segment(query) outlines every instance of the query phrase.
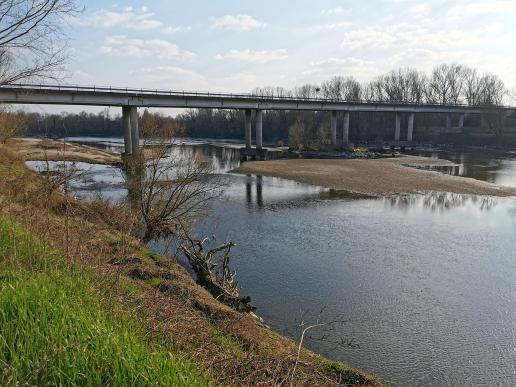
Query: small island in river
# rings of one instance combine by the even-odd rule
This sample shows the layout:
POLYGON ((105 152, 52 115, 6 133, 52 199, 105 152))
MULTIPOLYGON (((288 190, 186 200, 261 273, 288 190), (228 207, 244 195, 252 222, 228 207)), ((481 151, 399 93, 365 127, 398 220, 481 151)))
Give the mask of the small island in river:
POLYGON ((423 157, 409 156, 403 156, 394 158, 368 159, 287 159, 264 161, 256 161, 244 163, 232 172, 243 174, 253 174, 285 178, 308 184, 327 187, 333 189, 368 195, 384 196, 401 193, 417 193, 429 191, 439 191, 463 194, 497 196, 501 197, 516 196, 516 188, 504 187, 470 178, 447 175, 437 171, 423 170, 424 167, 441 166, 453 166, 452 162, 423 157))

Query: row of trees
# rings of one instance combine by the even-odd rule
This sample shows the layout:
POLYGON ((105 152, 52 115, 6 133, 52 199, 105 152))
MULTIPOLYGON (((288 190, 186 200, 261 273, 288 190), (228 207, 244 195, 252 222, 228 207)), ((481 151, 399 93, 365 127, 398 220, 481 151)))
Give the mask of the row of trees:
POLYGON ((460 64, 443 64, 434 68, 430 75, 417 70, 408 68, 395 70, 377 77, 369 82, 361 83, 352 77, 336 76, 320 85, 306 84, 292 90, 276 87, 266 87, 253 90, 253 94, 266 96, 308 98, 321 98, 335 100, 381 102, 424 103, 445 104, 466 104, 476 106, 485 106, 502 105, 508 92, 503 82, 498 76, 486 73, 481 74, 475 69, 460 64))
MULTIPOLYGON (((120 115, 111 115, 109 109, 107 109, 99 113, 89 113, 85 112, 69 114, 65 113, 57 114, 44 114, 20 111, 16 112, 5 112, 5 114, 0 114, 0 122, 3 122, 1 117, 5 117, 5 121, 23 123, 26 136, 37 136, 64 137, 69 136, 112 137, 118 137, 123 135, 123 123, 120 115)), ((145 109, 140 117, 140 125, 143 136, 147 126, 158 127, 166 133, 174 132, 178 136, 184 136, 185 134, 183 125, 179 123, 172 117, 150 111, 145 109)))

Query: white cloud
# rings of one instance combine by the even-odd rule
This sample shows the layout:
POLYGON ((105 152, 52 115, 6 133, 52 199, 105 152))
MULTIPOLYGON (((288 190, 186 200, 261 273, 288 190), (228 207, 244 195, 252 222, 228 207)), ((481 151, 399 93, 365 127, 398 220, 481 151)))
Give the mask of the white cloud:
POLYGON ((512 13, 516 13, 516 1, 512 0, 491 0, 487 1, 471 1, 455 5, 448 10, 448 16, 456 18, 461 18, 471 16, 494 14, 506 15, 512 13))
POLYGON ((224 91, 225 87, 234 92, 243 92, 255 88, 257 84, 257 78, 255 74, 249 73, 237 73, 224 77, 223 80, 224 85, 219 89, 224 91))
POLYGON ((418 17, 422 17, 428 15, 430 11, 430 7, 429 4, 425 3, 420 3, 410 7, 409 11, 411 12, 413 16, 418 17))
POLYGON ((259 63, 266 63, 274 61, 278 61, 288 59, 288 53, 285 49, 280 49, 268 51, 266 50, 260 51, 250 50, 252 49, 239 50, 233 49, 226 53, 217 55, 215 58, 219 60, 227 59, 236 61, 240 62, 259 63))
POLYGON ((217 29, 231 30, 246 31, 253 29, 261 28, 265 28, 266 24, 260 21, 249 15, 240 14, 235 16, 233 15, 228 15, 214 19, 212 26, 212 28, 217 29))
POLYGON ((257 86, 257 79, 255 75, 251 73, 238 73, 210 79, 203 74, 191 69, 175 66, 158 66, 144 68, 134 71, 131 74, 147 87, 163 89, 168 89, 176 91, 200 91, 241 93, 251 90, 257 86))
POLYGON ((196 90, 204 90, 209 83, 205 76, 193 70, 175 66, 158 66, 143 68, 132 72, 132 75, 137 77, 142 83, 148 85, 162 89, 181 90, 191 91, 196 90))
POLYGON ((72 20, 72 24, 79 26, 83 26, 99 28, 104 28, 121 27, 132 30, 141 31, 156 30, 160 29, 166 32, 178 32, 192 29, 189 27, 179 27, 167 26, 161 21, 155 18, 153 13, 149 11, 148 7, 144 6, 136 9, 132 7, 119 8, 115 6, 110 10, 103 9, 81 19, 76 19, 72 20))
POLYGON ((350 9, 339 6, 340 7, 337 7, 330 9, 323 10, 322 13, 328 15, 339 15, 352 13, 350 9))
POLYGON ((167 26, 162 29, 162 31, 168 33, 173 34, 181 32, 187 32, 192 30, 192 27, 190 26, 167 26))
POLYGON ((183 51, 175 44, 166 40, 158 39, 149 39, 147 40, 130 38, 124 35, 108 36, 104 43, 100 48, 100 52, 110 55, 119 56, 140 57, 138 58, 145 57, 154 56, 161 59, 186 58, 190 58, 194 56, 194 54, 188 51, 183 51))
POLYGON ((421 24, 414 24, 402 23, 382 29, 370 26, 346 32, 342 44, 343 47, 354 49, 363 48, 389 48, 412 47, 435 47, 441 49, 445 49, 453 47, 467 47, 477 45, 486 40, 486 38, 481 30, 469 33, 462 30, 433 30, 421 24))
POLYGON ((338 23, 329 23, 317 25, 312 26, 307 29, 314 31, 337 30, 335 29, 349 28, 353 26, 353 22, 342 22, 338 23))
POLYGON ((335 75, 352 76, 360 80, 369 79, 381 73, 382 69, 378 67, 377 62, 353 57, 339 58, 332 57, 318 61, 311 62, 306 70, 301 73, 307 79, 327 79, 335 75))

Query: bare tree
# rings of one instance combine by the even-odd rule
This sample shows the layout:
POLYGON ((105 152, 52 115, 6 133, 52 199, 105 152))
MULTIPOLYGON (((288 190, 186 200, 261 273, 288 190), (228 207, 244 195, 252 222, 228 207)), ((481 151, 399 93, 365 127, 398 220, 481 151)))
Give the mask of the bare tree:
POLYGON ((476 69, 467 68, 464 73, 465 79, 464 96, 467 103, 472 106, 479 105, 481 104, 481 98, 483 91, 483 85, 481 79, 478 75, 476 69))
POLYGON ((132 209, 136 211, 141 220, 142 226, 140 236, 145 243, 155 239, 178 236, 179 226, 183 227, 194 222, 197 218, 205 213, 209 201, 219 196, 222 188, 222 182, 211 174, 212 166, 209 161, 170 151, 170 139, 176 135, 176 127, 159 127, 155 116, 147 115, 147 119, 142 121, 142 134, 145 139, 145 143, 139 156, 128 161, 126 177, 129 190, 129 203, 132 209))
POLYGON ((360 83, 351 77, 345 77, 337 76, 325 82, 321 86, 321 90, 324 98, 328 99, 337 100, 353 101, 357 101, 361 99, 362 89, 360 83))
POLYGON ((292 97, 293 93, 289 90, 282 87, 278 87, 266 86, 268 87, 259 88, 255 88, 255 89, 251 91, 251 94, 258 96, 265 97, 280 97, 278 98, 292 97))
POLYGON ((12 111, 7 107, 0 105, 0 143, 4 143, 10 138, 15 137, 20 134, 24 131, 26 122, 23 115, 12 111))
POLYGON ((305 84, 294 89, 293 94, 296 98, 316 98, 319 88, 318 86, 310 84, 305 84))
POLYGON ((427 100, 430 102, 445 104, 457 104, 461 102, 466 78, 466 71, 463 66, 455 64, 443 64, 434 69, 428 85, 427 96, 427 100))
POLYGON ((503 105, 504 100, 508 93, 508 92, 502 80, 496 75, 485 74, 481 77, 480 82, 481 86, 480 101, 481 104, 487 106, 498 106, 503 105))
POLYGON ((68 18, 79 12, 77 0, 0 0, 0 85, 11 83, 22 80, 30 80, 48 78, 56 78, 68 56, 67 41, 63 28, 68 18))
POLYGON ((364 92, 363 94, 366 101, 373 102, 384 102, 388 100, 388 98, 385 93, 383 85, 383 77, 378 77, 364 86, 363 88, 364 92))

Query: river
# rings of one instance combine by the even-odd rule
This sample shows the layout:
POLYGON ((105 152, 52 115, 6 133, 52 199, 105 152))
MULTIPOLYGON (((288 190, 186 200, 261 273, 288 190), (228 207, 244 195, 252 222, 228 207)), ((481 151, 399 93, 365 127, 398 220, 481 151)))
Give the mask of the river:
MULTIPOLYGON (((333 195, 325 189, 276 178, 234 175, 227 172, 240 164, 237 146, 209 145, 204 140, 186 141, 173 151, 189 154, 202 153, 213 160, 216 172, 230 181, 225 194, 213 204, 213 216, 197 226, 198 235, 213 235, 218 242, 233 240, 236 244, 232 262, 244 295, 250 296, 259 313, 276 331, 296 337, 299 321, 339 321, 331 327, 313 331, 313 338, 305 342, 310 349, 377 375, 391 385, 516 385, 516 200, 441 193, 397 196, 383 199, 364 199, 333 195)), ((451 159, 460 166, 441 171, 516 187, 516 153, 419 152, 428 156, 451 159)), ((89 180, 74 187, 76 194, 86 198, 99 188, 104 196, 115 200, 125 193, 120 171, 112 167, 77 164, 80 169, 88 170, 89 180)), ((121 139, 75 139, 112 150, 121 149, 121 139)), ((37 168, 39 163, 28 163, 37 168)))

